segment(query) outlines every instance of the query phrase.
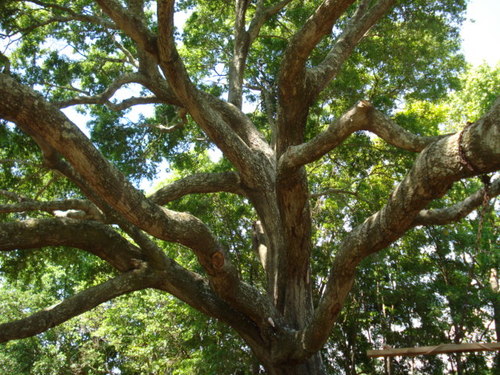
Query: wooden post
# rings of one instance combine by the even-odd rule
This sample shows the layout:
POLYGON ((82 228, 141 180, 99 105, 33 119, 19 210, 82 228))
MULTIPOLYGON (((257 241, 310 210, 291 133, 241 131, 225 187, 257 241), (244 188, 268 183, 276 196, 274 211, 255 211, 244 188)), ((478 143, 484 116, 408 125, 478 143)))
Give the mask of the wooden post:
POLYGON ((431 355, 447 353, 468 352, 493 351, 500 351, 500 343, 479 343, 457 344, 443 344, 435 346, 418 347, 410 348, 401 348, 397 349, 389 348, 381 350, 367 350, 367 357, 384 357, 407 356, 431 355))
POLYGON ((385 375, 393 375, 393 357, 389 357, 385 356, 384 359, 384 363, 385 375))
MULTIPOLYGON (((385 375, 393 375, 393 358, 388 356, 384 356, 384 365, 385 375)), ((392 348, 391 346, 387 345, 383 345, 383 349, 386 350, 391 350, 392 348)))
POLYGON ((400 356, 437 355, 435 354, 468 352, 491 351, 500 351, 500 343, 496 342, 497 343, 488 343, 450 344, 443 344, 435 346, 393 349, 389 346, 384 346, 384 350, 367 350, 367 357, 384 357, 384 371, 385 375, 393 375, 393 357, 400 356))

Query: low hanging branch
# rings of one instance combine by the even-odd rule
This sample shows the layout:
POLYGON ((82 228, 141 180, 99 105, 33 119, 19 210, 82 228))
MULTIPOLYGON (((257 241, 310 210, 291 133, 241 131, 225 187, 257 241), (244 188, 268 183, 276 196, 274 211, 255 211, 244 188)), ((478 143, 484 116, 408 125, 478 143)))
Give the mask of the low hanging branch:
POLYGON ((0 343, 14 339, 18 339, 32 336, 45 331, 70 319, 103 303, 121 295, 153 286, 158 282, 157 277, 144 267, 122 274, 104 283, 85 290, 55 305, 38 312, 28 317, 8 323, 0 324, 0 343))

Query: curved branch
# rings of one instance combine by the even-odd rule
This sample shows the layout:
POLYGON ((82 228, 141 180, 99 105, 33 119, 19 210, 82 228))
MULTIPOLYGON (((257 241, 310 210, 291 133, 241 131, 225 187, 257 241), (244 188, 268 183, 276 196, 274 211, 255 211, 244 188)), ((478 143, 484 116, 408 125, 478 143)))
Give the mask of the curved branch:
POLYGON ((113 39, 113 43, 118 47, 118 49, 122 51, 126 58, 122 60, 124 61, 122 62, 127 62, 137 68, 140 68, 140 64, 137 60, 133 55, 131 51, 124 46, 121 42, 117 40, 116 35, 110 34, 109 34, 112 39, 113 39))
POLYGON ((448 135, 432 136, 421 136, 410 132, 403 128, 379 111, 375 110, 369 124, 363 129, 371 131, 390 144, 401 149, 413 152, 420 152, 431 143, 447 136, 448 135))
POLYGON ((12 31, 10 35, 14 35, 18 33, 22 35, 24 37, 36 30, 45 26, 47 26, 56 23, 62 23, 72 21, 77 19, 70 17, 54 16, 54 17, 47 19, 44 20, 26 27, 22 28, 15 29, 15 31, 12 31))
POLYGON ((304 141, 304 132, 309 109, 319 93, 340 68, 368 29, 387 11, 394 0, 381 0, 368 11, 369 0, 363 0, 355 13, 350 24, 338 40, 336 46, 317 69, 306 69, 306 63, 312 51, 323 37, 331 32, 333 25, 354 1, 330 0, 325 0, 308 20, 303 27, 292 39, 286 51, 280 68, 278 84, 278 98, 280 105, 277 124, 278 137, 277 150, 280 156, 286 151, 288 147, 298 145, 304 141))
POLYGON ((348 58, 359 43, 366 35, 370 28, 392 8, 396 1, 394 0, 380 0, 372 7, 368 8, 370 1, 365 0, 359 6, 351 20, 346 28, 336 41, 334 45, 322 63, 308 71, 307 78, 309 83, 308 88, 316 97, 323 89, 336 75, 340 70, 343 64, 348 58))
POLYGON ((250 341, 262 341, 262 336, 256 325, 266 324, 265 317, 273 316, 277 320, 277 314, 269 300, 255 291, 252 287, 244 283, 233 285, 234 289, 222 296, 229 296, 229 300, 223 300, 213 292, 209 282, 196 273, 185 269, 173 260, 167 257, 162 250, 136 227, 127 225, 121 225, 147 255, 149 265, 154 269, 163 272, 161 282, 155 287, 166 291, 206 314, 217 318, 229 324, 250 341), (235 310, 235 306, 242 309, 235 310))
POLYGON ((77 220, 66 218, 53 218, 49 219, 34 219, 18 222, 8 222, 0 223, 0 251, 6 251, 20 249, 29 249, 50 246, 67 246, 77 248, 93 254, 104 260, 120 271, 126 271, 135 267, 136 260, 144 258, 140 249, 133 245, 120 235, 109 227, 98 222, 77 220))
POLYGON ((305 64, 312 51, 323 37, 331 32, 333 25, 346 10, 356 0, 324 0, 291 40, 284 56, 280 70, 280 80, 279 89, 283 96, 295 96, 304 94, 301 89, 299 93, 292 88, 298 88, 302 85, 305 72, 305 64))
POLYGON ((162 249, 144 233, 140 229, 135 226, 131 225, 127 223, 121 223, 120 228, 124 230, 140 247, 143 252, 148 263, 153 269, 162 271, 167 270, 171 273, 171 269, 176 263, 164 253, 162 249))
POLYGON ((290 41, 286 50, 280 67, 278 79, 278 94, 279 108, 277 126, 277 151, 280 156, 288 146, 302 143, 308 110, 313 100, 314 94, 307 85, 307 74, 306 63, 312 51, 324 36, 330 33, 334 24, 355 0, 324 0, 290 41))
POLYGON ((309 141, 299 145, 289 147, 280 159, 279 165, 281 170, 299 167, 317 160, 340 144, 351 134, 356 131, 363 130, 371 131, 390 144, 394 146, 408 151, 419 152, 431 143, 446 136, 422 136, 414 134, 401 127, 385 115, 373 108, 372 104, 367 101, 360 101, 340 118, 334 122, 324 131, 309 141))
POLYGON ((157 46, 159 54, 159 59, 160 65, 176 95, 180 100, 187 103, 192 102, 193 98, 190 99, 197 91, 193 85, 177 50, 174 37, 174 6, 175 0, 164 0, 157 2, 158 26, 158 41, 157 46))
MULTIPOLYGON (((183 268, 173 261, 171 265, 156 288, 168 292, 198 310, 209 316, 219 319, 234 328, 244 338, 259 345, 263 345, 263 339, 256 322, 240 311, 235 310, 232 305, 228 303, 215 294, 209 283, 198 274, 183 268)), ((262 304, 265 310, 269 304, 262 304)), ((254 305, 260 302, 253 300, 254 305)), ((267 316, 273 316, 269 312, 267 316)))
MULTIPOLYGON (((139 289, 154 287, 168 292, 206 314, 220 319, 231 325, 247 338, 254 341, 261 340, 259 332, 254 323, 244 315, 235 311, 215 294, 207 282, 199 275, 185 269, 171 259, 164 256, 157 263, 158 257, 154 253, 162 252, 159 248, 136 229, 127 230, 141 247, 140 249, 130 243, 107 226, 93 222, 85 222, 68 219, 40 219, 21 222, 0 223, 0 251, 4 251, 52 246, 68 246, 82 249, 98 256, 111 264, 120 271, 125 272, 135 269, 146 261, 140 250, 148 256, 147 260, 157 272, 154 281, 139 285, 139 289)), ((43 312, 19 321, 0 325, 0 341, 32 336, 94 307, 98 304, 86 304, 79 310, 67 311, 60 305, 50 314, 43 312), (38 321, 42 318, 51 320, 50 324, 42 324, 38 321), (31 326, 30 330, 18 331, 19 326, 31 326), (58 315, 60 319, 54 319, 52 314, 58 315)), ((81 299, 95 301, 103 291, 98 288, 92 288, 63 302, 66 306, 76 304, 81 299)), ((121 289, 121 295, 137 289, 121 289)), ((255 298, 251 295, 251 301, 256 302, 255 298)), ((109 299, 109 295, 100 303, 109 299)), ((148 270, 148 278, 152 274, 148 270)))
POLYGON ((146 51, 156 58, 157 58, 158 54, 156 42, 156 39, 147 27, 142 17, 135 13, 127 9, 123 8, 119 2, 115 0, 97 0, 97 2, 102 9, 118 26, 122 30, 134 40, 142 50, 146 51))
POLYGON ((106 282, 83 291, 55 305, 38 312, 28 317, 4 324, 0 324, 0 343, 15 339, 19 339, 34 336, 85 312, 101 304, 121 295, 153 286, 157 281, 155 275, 150 273, 145 267, 134 270, 124 273, 106 282))
POLYGON ((76 213, 72 212, 76 216, 72 218, 78 218, 92 220, 103 221, 104 217, 97 207, 92 203, 90 201, 78 199, 68 199, 68 200, 45 202, 35 201, 30 200, 14 204, 0 205, 0 213, 24 212, 31 211, 42 211, 51 213, 57 210, 61 211, 78 210, 76 213))
POLYGON ((136 105, 151 104, 160 104, 165 102, 165 101, 154 96, 136 97, 132 97, 124 100, 120 102, 114 103, 106 99, 104 99, 99 95, 95 96, 82 96, 67 100, 54 103, 58 108, 66 108, 72 106, 79 105, 98 104, 103 104, 112 110, 117 111, 124 110, 136 105))
POLYGON ((164 100, 158 98, 154 96, 148 96, 146 97, 133 97, 129 98, 117 103, 108 102, 106 105, 111 109, 115 111, 121 111, 127 109, 136 105, 153 104, 159 104, 164 103, 164 100))
POLYGON ((34 0, 29 0, 28 2, 38 5, 42 7, 47 8, 54 9, 58 11, 61 11, 70 15, 69 20, 77 20, 83 22, 91 23, 97 25, 105 27, 107 29, 118 29, 117 25, 104 18, 92 15, 87 15, 78 13, 71 9, 71 8, 52 3, 48 3, 44 1, 34 0))
POLYGON ((262 0, 257 2, 255 13, 247 30, 245 26, 246 11, 250 3, 246 0, 237 0, 235 6, 235 11, 236 17, 234 31, 234 44, 232 61, 229 67, 229 79, 228 102, 233 104, 241 110, 242 104, 242 97, 243 79, 248 53, 251 45, 258 35, 260 30, 266 21, 286 6, 292 0, 284 0, 275 5, 265 8, 262 0))
POLYGON ((249 119, 236 107, 197 89, 191 81, 176 47, 173 33, 174 29, 173 18, 175 0, 158 1, 158 15, 159 33, 158 44, 160 60, 160 65, 178 99, 188 111, 192 117, 211 139, 241 172, 249 166, 247 159, 252 159, 255 152, 251 150, 255 145, 264 146, 263 138, 249 119))
POLYGON ((158 45, 160 66, 178 99, 194 120, 232 163, 240 173, 242 179, 247 184, 255 187, 259 184, 257 176, 262 172, 257 166, 256 158, 261 160, 267 158, 270 162, 270 156, 272 152, 263 137, 250 120, 238 108, 196 88, 191 81, 176 47, 173 31, 174 0, 158 1, 158 20, 159 30, 158 45))
MULTIPOLYGON (((55 4, 50 4, 43 1, 32 1, 33 3, 67 13, 72 17, 81 21, 100 24, 107 29, 119 29, 124 31, 138 44, 139 68, 140 73, 127 74, 119 78, 102 94, 90 97, 80 97, 56 103, 60 108, 78 104, 105 104, 114 110, 121 110, 137 104, 159 103, 163 101, 176 105, 180 105, 167 85, 163 85, 164 78, 159 75, 155 62, 157 62, 156 39, 143 23, 144 14, 142 9, 124 9, 116 0, 101 0, 100 6, 117 24, 101 17, 83 15, 79 15, 69 8, 55 4), (134 82, 140 83, 155 93, 157 99, 136 99, 116 104, 112 103, 108 100, 114 93, 118 89, 125 84, 134 82)), ((124 53, 133 65, 137 66, 137 62, 131 55, 119 42, 115 41, 117 45, 124 53)), ((56 21, 65 21, 65 19, 55 20, 56 21)))
POLYGON ((489 188, 485 190, 484 188, 476 192, 462 201, 451 206, 445 208, 426 210, 422 210, 415 218, 412 226, 426 225, 443 225, 455 222, 465 217, 475 209, 484 203, 485 193, 487 194, 487 198, 490 199, 500 194, 500 179, 498 179, 493 182, 489 188))
POLYGON ((385 206, 353 230, 342 243, 335 257, 326 287, 320 302, 310 323, 305 329, 297 333, 297 339, 304 345, 299 353, 295 354, 297 358, 306 358, 320 349, 328 337, 331 329, 353 284, 356 268, 362 259, 386 247, 402 236, 406 231, 413 227, 417 216, 431 201, 444 195, 451 187, 452 183, 460 179, 494 171, 500 169, 500 148, 497 143, 500 138, 500 97, 495 103, 489 113, 476 123, 464 129, 462 133, 449 136, 432 143, 419 155, 413 167, 404 179, 393 192, 385 206), (463 157, 474 161, 474 172, 461 162, 463 157))
POLYGON ((132 83, 138 83, 145 86, 149 83, 147 79, 143 74, 137 73, 131 73, 129 74, 125 74, 119 77, 112 83, 100 94, 92 96, 81 96, 66 100, 52 103, 59 108, 63 108, 75 105, 88 104, 105 104, 114 110, 122 110, 137 104, 141 104, 162 103, 164 98, 160 99, 155 96, 145 97, 135 97, 127 99, 119 103, 113 103, 109 100, 115 93, 125 85, 132 83))
POLYGON ((324 131, 316 136, 308 142, 295 146, 290 146, 281 156, 279 162, 279 170, 285 170, 302 166, 318 159, 337 146, 351 134, 356 131, 363 129, 369 121, 370 114, 374 108, 367 101, 361 101, 353 107, 324 131))
POLYGON ((188 194, 207 193, 226 192, 244 195, 244 193, 238 174, 234 172, 226 172, 222 173, 202 173, 191 175, 176 181, 160 189, 148 197, 148 198, 157 204, 163 205, 171 201, 176 200, 188 194))

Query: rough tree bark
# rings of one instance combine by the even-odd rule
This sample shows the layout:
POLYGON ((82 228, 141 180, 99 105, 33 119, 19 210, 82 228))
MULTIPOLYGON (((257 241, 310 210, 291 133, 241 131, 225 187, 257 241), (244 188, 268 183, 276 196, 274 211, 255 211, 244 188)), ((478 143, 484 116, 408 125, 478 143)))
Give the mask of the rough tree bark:
MULTIPOLYGON (((158 0, 158 30, 155 35, 145 24, 140 2, 134 2, 127 8, 116 0, 96 0, 108 18, 83 16, 76 19, 122 30, 134 41, 138 50, 138 72, 125 75, 96 97, 77 97, 67 102, 49 103, 32 89, 7 74, 0 74, 0 117, 14 123, 36 141, 43 153, 46 166, 57 170, 76 184, 87 197, 88 201, 43 202, 29 201, 0 206, 0 212, 52 211, 58 209, 76 209, 81 215, 70 218, 38 219, 0 224, 0 251, 60 245, 83 249, 107 261, 119 271, 119 275, 105 283, 80 293, 52 308, 17 321, 0 325, 0 342, 34 335, 119 295, 139 289, 156 288, 170 293, 204 313, 228 324, 241 335, 269 374, 323 374, 319 351, 325 344, 353 284, 357 266, 364 258, 388 246, 416 225, 445 224, 459 220, 482 203, 482 192, 448 208, 437 210, 425 209, 431 201, 441 197, 460 179, 498 170, 500 166, 500 98, 487 115, 458 134, 438 137, 422 137, 404 130, 366 101, 359 102, 315 138, 306 141, 305 130, 309 109, 371 27, 392 8, 394 0, 358 1, 356 10, 322 62, 314 67, 308 67, 308 60, 313 50, 349 7, 357 2, 353 0, 324 0, 290 41, 279 70, 275 141, 269 143, 242 111, 242 86, 248 53, 263 24, 291 1, 281 1, 268 8, 259 0, 250 23, 246 12, 250 1, 237 0, 233 56, 229 69, 229 101, 225 102, 202 91, 192 82, 175 45, 173 20, 174 0, 158 0), (132 186, 60 109, 75 104, 109 104, 109 98, 121 87, 130 82, 140 83, 154 95, 123 102, 121 108, 140 103, 168 103, 184 108, 235 168, 234 172, 192 175, 163 188, 147 198, 132 186), (388 198, 385 206, 351 231, 333 257, 327 284, 317 306, 313 306, 310 258, 312 226, 306 165, 319 159, 358 130, 369 131, 398 148, 418 153, 413 167, 388 198), (188 194, 223 191, 247 197, 260 219, 255 228, 256 248, 267 277, 267 293, 263 294, 241 280, 235 267, 208 226, 192 215, 163 208, 167 203, 188 194), (183 244, 195 253, 206 274, 200 275, 184 268, 166 255, 148 236, 183 244), (135 241, 134 245, 120 235, 111 224, 117 224, 135 241)), ((491 198, 499 193, 499 181, 494 181, 488 193, 491 198)))

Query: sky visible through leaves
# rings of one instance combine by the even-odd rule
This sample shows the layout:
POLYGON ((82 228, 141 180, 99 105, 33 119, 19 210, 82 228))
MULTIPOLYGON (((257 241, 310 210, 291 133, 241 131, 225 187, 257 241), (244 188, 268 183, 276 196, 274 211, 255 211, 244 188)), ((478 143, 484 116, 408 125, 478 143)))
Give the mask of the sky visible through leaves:
POLYGON ((479 65, 484 61, 491 65, 497 64, 500 60, 500 50, 497 43, 500 39, 500 22, 498 22, 498 16, 500 13, 500 1, 496 0, 473 0, 468 4, 467 19, 462 28, 461 35, 463 40, 462 49, 467 61, 474 65, 479 65))

